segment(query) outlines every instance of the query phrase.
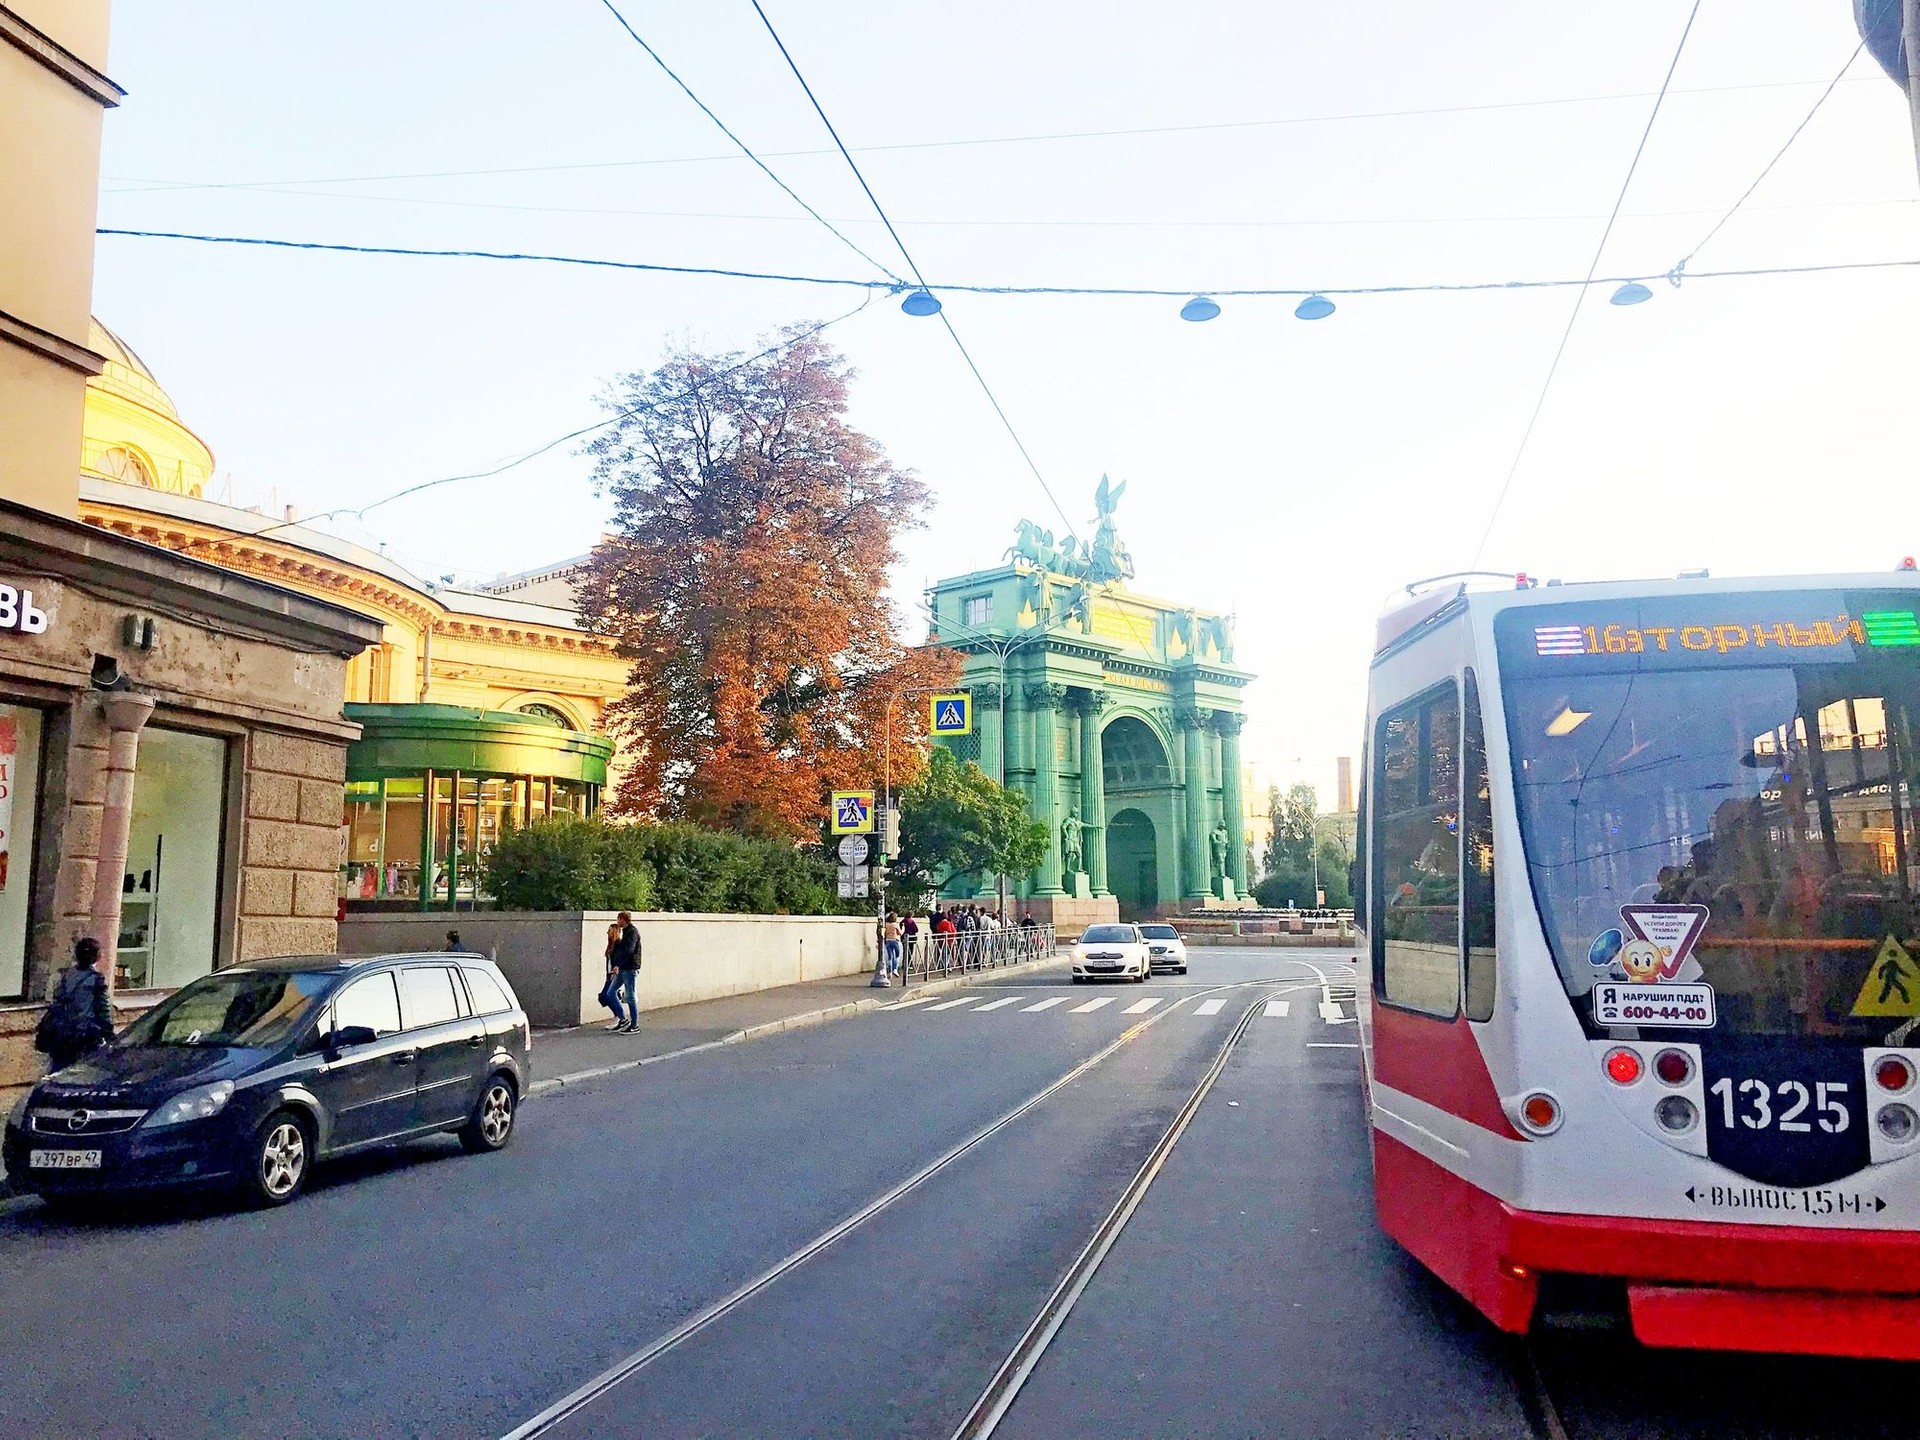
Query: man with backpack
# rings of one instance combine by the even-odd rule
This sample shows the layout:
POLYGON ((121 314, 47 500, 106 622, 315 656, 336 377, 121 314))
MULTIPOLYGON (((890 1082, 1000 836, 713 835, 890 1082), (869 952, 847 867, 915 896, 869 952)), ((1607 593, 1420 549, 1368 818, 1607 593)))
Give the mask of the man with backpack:
POLYGON ((112 1008, 105 979, 95 968, 101 955, 98 942, 91 937, 80 937, 74 944, 74 965, 61 973, 55 994, 35 1031, 35 1047, 49 1056, 50 1072, 64 1069, 114 1038, 112 1008))

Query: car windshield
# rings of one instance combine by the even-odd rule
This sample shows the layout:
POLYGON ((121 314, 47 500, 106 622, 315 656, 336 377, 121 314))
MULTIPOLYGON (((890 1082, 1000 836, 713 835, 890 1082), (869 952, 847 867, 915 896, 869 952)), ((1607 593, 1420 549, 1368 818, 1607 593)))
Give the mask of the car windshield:
POLYGON ((123 1034, 122 1043, 129 1046, 216 1046, 271 1047, 287 1039, 299 1024, 314 1013, 337 977, 329 974, 293 972, 241 972, 210 975, 193 982, 134 1022, 123 1034))
POLYGON ((1530 611, 1525 632, 1502 629, 1507 715, 1520 827, 1540 915, 1566 992, 1579 1000, 1600 981, 1660 980, 1713 986, 1717 1032, 1899 1045, 1920 1025, 1920 935, 1913 896, 1920 879, 1920 811, 1915 810, 1916 714, 1920 714, 1920 630, 1910 596, 1897 613, 1870 607, 1811 609, 1797 596, 1756 597, 1743 605, 1741 618, 1641 616, 1638 626, 1541 625, 1530 611), (1663 656, 1653 643, 1663 629, 1672 648, 1663 656), (1693 654, 1675 654, 1684 629, 1693 654))
POLYGON ((1140 927, 1143 935, 1149 939, 1167 940, 1178 939, 1178 934, 1172 926, 1164 925, 1149 925, 1140 927))
POLYGON ((1135 940, 1134 927, 1127 925, 1092 925, 1083 934, 1081 943, 1129 943, 1135 940))

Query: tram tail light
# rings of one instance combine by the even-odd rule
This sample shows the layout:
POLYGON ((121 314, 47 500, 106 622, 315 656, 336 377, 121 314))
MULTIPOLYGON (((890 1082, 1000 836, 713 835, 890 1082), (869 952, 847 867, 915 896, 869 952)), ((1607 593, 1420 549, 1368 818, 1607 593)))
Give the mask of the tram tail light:
POLYGON ((1641 1078, 1643 1071, 1642 1061, 1635 1051, 1622 1047, 1608 1052, 1604 1060, 1604 1067, 1608 1076, 1614 1083, 1624 1086, 1632 1085, 1641 1078))
POLYGON ((1882 1057, 1876 1064, 1873 1073, 1875 1081, 1882 1089, 1890 1093, 1900 1094, 1912 1087, 1915 1081, 1915 1073, 1912 1065, 1902 1057, 1890 1055, 1882 1057))
POLYGON ((1535 1135, 1550 1135, 1559 1128, 1563 1118, 1560 1104, 1555 1098, 1544 1092, 1535 1091, 1524 1097, 1519 1105, 1519 1114, 1522 1124, 1535 1135))
POLYGON ((1876 1117, 1877 1126, 1885 1138, 1896 1143, 1903 1143, 1913 1138, 1920 1125, 1920 1116, 1908 1105, 1896 1102, 1881 1108, 1876 1117))
POLYGON ((1684 1051, 1676 1049, 1666 1049, 1657 1054, 1654 1061, 1655 1072, 1661 1081, 1669 1085, 1682 1085, 1692 1078, 1693 1064, 1691 1057, 1684 1051))
POLYGON ((1662 1129, 1672 1134, 1683 1134, 1692 1130, 1698 1122, 1698 1111, 1689 1098, 1678 1095, 1670 1095, 1663 1098, 1655 1108, 1655 1116, 1662 1129))

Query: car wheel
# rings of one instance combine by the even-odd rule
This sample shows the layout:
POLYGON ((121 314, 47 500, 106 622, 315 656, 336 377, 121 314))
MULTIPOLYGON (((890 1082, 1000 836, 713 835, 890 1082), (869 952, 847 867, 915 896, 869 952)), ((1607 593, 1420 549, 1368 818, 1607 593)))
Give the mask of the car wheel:
POLYGON ((246 1181, 247 1194, 255 1203, 269 1207, 284 1205, 297 1198, 304 1188, 311 1166, 314 1145, 310 1125, 294 1111, 282 1109, 273 1113, 257 1131, 251 1149, 246 1181))
POLYGON ((1078 975, 1074 975, 1070 977, 1071 983, 1075 985, 1080 985, 1085 983, 1085 977, 1078 975))
POLYGON ((495 1075, 489 1078, 470 1120, 459 1132, 460 1141, 469 1154, 486 1153, 501 1150, 511 1138, 517 1113, 517 1095, 511 1081, 505 1075, 495 1075))

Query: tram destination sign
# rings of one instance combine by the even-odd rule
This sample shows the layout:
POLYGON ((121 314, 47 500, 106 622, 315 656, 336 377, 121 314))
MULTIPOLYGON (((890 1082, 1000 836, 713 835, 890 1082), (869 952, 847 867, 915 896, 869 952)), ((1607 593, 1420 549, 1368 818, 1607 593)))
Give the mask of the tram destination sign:
POLYGON ((1496 636, 1503 665, 1510 673, 1612 672, 1733 666, 1762 667, 1844 663, 1873 655, 1920 654, 1920 591, 1858 592, 1811 590, 1659 596, 1548 606, 1514 606, 1497 616, 1496 636))

